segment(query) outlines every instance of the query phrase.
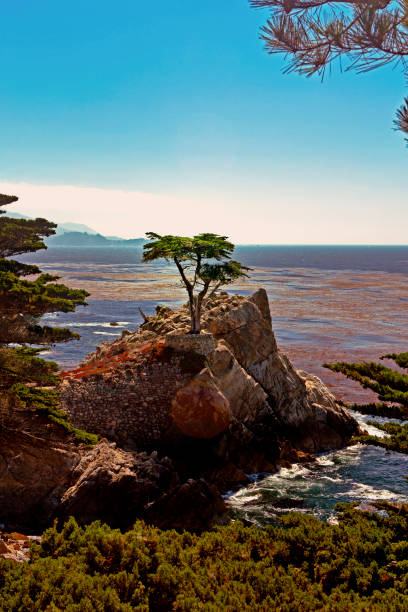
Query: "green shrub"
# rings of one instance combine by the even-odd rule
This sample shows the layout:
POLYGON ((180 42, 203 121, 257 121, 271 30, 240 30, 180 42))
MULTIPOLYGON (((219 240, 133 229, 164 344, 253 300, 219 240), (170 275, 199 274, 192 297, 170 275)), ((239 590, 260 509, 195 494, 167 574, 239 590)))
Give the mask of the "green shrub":
POLYGON ((359 404, 352 403, 354 404, 343 404, 347 407, 360 413, 374 416, 378 416, 390 418, 403 420, 407 419, 408 415, 408 411, 406 407, 395 404, 391 405, 383 402, 379 403, 359 404))
POLYGON ((59 532, 55 526, 45 532, 41 545, 32 545, 30 563, 19 565, 4 561, 0 563, 0 610, 9 612, 20 611, 138 611, 254 611, 336 611, 403 610, 408 608, 408 548, 406 536, 408 525, 408 506, 397 507, 381 503, 379 507, 386 511, 385 515, 361 513, 350 504, 339 504, 339 526, 323 523, 310 516, 290 514, 281 519, 280 523, 263 530, 237 522, 199 535, 158 530, 138 521, 132 530, 124 534, 97 522, 82 528, 71 518, 59 532))

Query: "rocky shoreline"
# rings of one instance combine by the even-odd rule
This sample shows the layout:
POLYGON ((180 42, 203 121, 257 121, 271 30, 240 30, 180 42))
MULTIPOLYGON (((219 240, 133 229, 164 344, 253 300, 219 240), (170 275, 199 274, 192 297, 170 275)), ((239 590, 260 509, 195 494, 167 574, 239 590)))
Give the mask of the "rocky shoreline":
POLYGON ((96 519, 127 529, 138 517, 156 526, 200 531, 229 520, 221 492, 247 482, 249 472, 271 472, 296 462, 313 460, 313 453, 343 447, 358 430, 358 424, 341 406, 318 378, 296 370, 276 345, 266 293, 261 288, 251 297, 216 295, 208 303, 203 313, 203 336, 188 336, 188 312, 185 306, 176 311, 161 306, 135 333, 128 332, 115 342, 103 344, 76 370, 64 373, 61 388, 61 405, 75 426, 100 435, 102 439, 92 450, 68 438, 60 427, 28 407, 0 411, 0 520, 8 530, 39 532, 57 518, 63 520, 72 515, 83 524, 96 519))

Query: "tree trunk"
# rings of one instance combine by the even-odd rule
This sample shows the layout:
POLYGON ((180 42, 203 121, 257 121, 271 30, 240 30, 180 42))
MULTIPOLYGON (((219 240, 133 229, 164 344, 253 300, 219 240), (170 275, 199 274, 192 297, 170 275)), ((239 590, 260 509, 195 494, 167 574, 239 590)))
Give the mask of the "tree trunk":
POLYGON ((189 333, 194 334, 200 334, 201 324, 200 326, 201 312, 201 305, 196 303, 193 305, 190 304, 191 308, 190 307, 191 319, 191 329, 189 333))
POLYGON ((193 321, 193 329, 192 333, 196 334, 200 334, 201 330, 201 303, 200 305, 196 305, 193 321))

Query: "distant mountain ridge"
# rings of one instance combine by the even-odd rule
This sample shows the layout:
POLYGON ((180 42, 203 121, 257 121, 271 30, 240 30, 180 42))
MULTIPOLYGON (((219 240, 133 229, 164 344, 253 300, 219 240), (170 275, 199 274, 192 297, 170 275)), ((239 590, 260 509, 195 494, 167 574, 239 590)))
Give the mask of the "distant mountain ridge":
MULTIPOLYGON (((142 246, 147 241, 143 238, 127 239, 114 236, 103 236, 87 225, 73 222, 65 222, 63 223, 58 223, 55 234, 45 240, 46 246, 59 247, 109 247, 113 246, 138 247, 142 246)), ((13 212, 7 212, 7 216, 18 219, 31 219, 32 217, 13 212)))
POLYGON ((75 223, 69 222, 66 222, 58 224, 56 232, 57 235, 65 233, 73 232, 88 233, 86 234, 97 235, 98 232, 88 226, 84 224, 75 223))
POLYGON ((52 236, 46 239, 47 246, 58 247, 119 247, 139 247, 146 243, 145 238, 125 239, 116 239, 108 238, 99 234, 90 234, 83 232, 66 232, 61 234, 52 236))

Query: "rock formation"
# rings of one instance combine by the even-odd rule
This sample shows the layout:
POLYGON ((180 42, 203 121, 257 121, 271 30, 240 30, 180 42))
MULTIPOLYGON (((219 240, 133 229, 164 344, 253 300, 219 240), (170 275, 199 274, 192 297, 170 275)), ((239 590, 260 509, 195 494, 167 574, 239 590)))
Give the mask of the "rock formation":
POLYGON ((115 342, 102 344, 78 369, 64 373, 61 388, 61 404, 75 426, 100 434, 104 438, 92 449, 76 444, 56 425, 29 408, 13 410, 0 407, 0 520, 9 529, 41 530, 55 518, 65 519, 71 514, 84 523, 98 518, 121 528, 130 525, 137 517, 162 527, 204 529, 225 519, 225 506, 220 493, 227 488, 247 481, 247 473, 275 471, 280 465, 313 459, 310 454, 343 446, 358 429, 356 422, 337 402, 318 378, 296 370, 276 346, 266 292, 261 289, 251 297, 216 295, 209 300, 203 314, 203 335, 188 335, 189 317, 187 307, 174 311, 166 307, 158 307, 156 316, 150 318, 134 333, 126 332, 115 342))
POLYGON ((334 397, 317 377, 295 370, 288 358, 279 351, 273 332, 268 300, 265 290, 260 289, 251 297, 216 295, 208 302, 203 314, 203 334, 199 336, 188 335, 189 317, 186 305, 174 313, 170 308, 158 307, 157 316, 151 317, 134 333, 127 333, 115 342, 102 345, 87 359, 82 368, 66 375, 62 390, 63 405, 75 424, 111 437, 121 443, 145 447, 150 450, 166 444, 175 426, 185 434, 191 414, 195 416, 197 430, 202 429, 195 437, 213 437, 230 427, 243 427, 262 437, 266 444, 274 445, 276 436, 290 440, 295 448, 309 454, 341 447, 357 430, 356 422, 336 401, 334 397), (211 396, 220 407, 218 427, 210 432, 211 410, 211 396), (199 409, 193 409, 199 392, 208 396, 199 409), (192 408, 187 416, 187 404, 192 408), (186 410, 183 418, 181 405, 186 410), (202 410, 205 404, 209 411, 202 410))
MULTIPOLYGON (((136 517, 144 518, 162 527, 181 525, 183 521, 195 529, 207 529, 213 522, 225 520, 225 505, 216 488, 198 479, 182 483, 170 459, 165 457, 159 458, 156 452, 151 453, 123 451, 113 443, 103 439, 92 449, 76 443, 71 437, 67 437, 63 429, 30 409, 19 410, 17 406, 11 413, 1 410, 0 447, 0 527, 9 530, 23 530, 28 533, 38 533, 51 524, 54 518, 66 519, 72 515, 85 524, 97 519, 105 521, 114 526, 125 528, 132 524, 136 517), (200 512, 196 512, 196 498, 201 498, 204 506, 200 512), (165 511, 166 496, 172 502, 165 511), (177 506, 174 502, 178 497, 184 501, 177 506)), ((3 554, 14 554, 11 549, 17 550, 17 545, 5 542, 3 546, 3 554)))

